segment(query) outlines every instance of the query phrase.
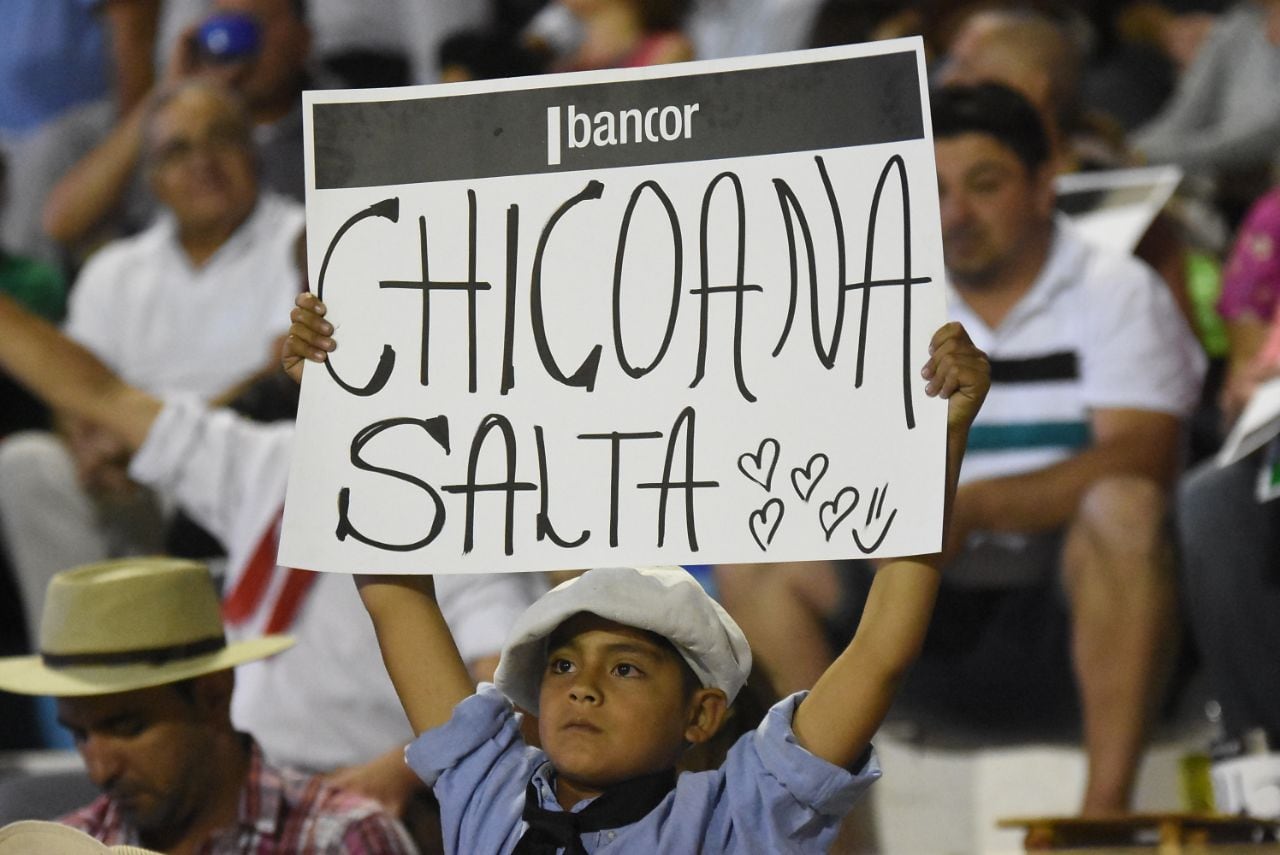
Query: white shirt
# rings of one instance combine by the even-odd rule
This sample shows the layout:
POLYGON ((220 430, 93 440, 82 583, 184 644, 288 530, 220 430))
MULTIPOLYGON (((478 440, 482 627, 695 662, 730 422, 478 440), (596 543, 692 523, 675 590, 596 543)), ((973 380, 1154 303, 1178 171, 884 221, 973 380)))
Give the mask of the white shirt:
POLYGON ((202 266, 195 267, 177 240, 175 219, 168 213, 139 235, 109 243, 88 260, 71 294, 65 332, 93 352, 128 383, 154 394, 193 393, 207 400, 272 363, 277 357, 272 345, 287 328, 289 314, 301 284, 293 247, 303 225, 303 207, 279 196, 263 194, 248 218, 202 266))
MULTIPOLYGON (((253 734, 273 762, 320 772, 360 763, 407 742, 413 736, 382 662, 372 626, 349 576, 319 573, 289 631, 298 644, 274 658, 240 666, 231 710, 236 726, 253 734)), ((263 536, 276 524, 285 497, 294 427, 293 423, 256 424, 225 410, 209 410, 190 397, 168 400, 131 464, 130 475, 139 482, 175 495, 183 507, 222 542, 229 554, 225 590, 234 589, 263 536)), ((479 576, 442 576, 437 579, 437 597, 463 657, 469 661, 499 653, 509 627, 543 589, 541 574, 495 574, 479 576)), ((231 640, 259 636, 289 570, 276 566, 262 609, 244 624, 226 628, 231 640)))
POLYGON ((1089 417, 1095 409, 1136 409, 1187 417, 1198 401, 1207 359, 1164 283, 1152 269, 1135 257, 1102 249, 1085 242, 1066 218, 1058 217, 1048 259, 1029 291, 994 329, 988 328, 953 286, 948 285, 949 317, 962 323, 977 346, 992 359, 992 387, 973 425, 961 475, 961 482, 1033 471, 1075 455, 1089 440, 1089 417), (1002 371, 1018 373, 1023 379, 1002 379, 1002 371))

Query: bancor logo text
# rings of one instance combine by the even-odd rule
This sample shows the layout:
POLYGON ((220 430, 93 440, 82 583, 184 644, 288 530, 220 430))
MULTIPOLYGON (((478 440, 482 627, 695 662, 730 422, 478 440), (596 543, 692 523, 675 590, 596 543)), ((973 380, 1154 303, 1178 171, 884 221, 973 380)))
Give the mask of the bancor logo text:
POLYGON ((679 139, 691 139, 693 134, 693 118, 700 105, 695 103, 677 106, 673 105, 643 109, 635 108, 616 111, 579 112, 573 104, 565 106, 562 125, 562 108, 558 106, 547 107, 547 165, 561 165, 563 139, 571 150, 638 143, 670 142, 679 139))

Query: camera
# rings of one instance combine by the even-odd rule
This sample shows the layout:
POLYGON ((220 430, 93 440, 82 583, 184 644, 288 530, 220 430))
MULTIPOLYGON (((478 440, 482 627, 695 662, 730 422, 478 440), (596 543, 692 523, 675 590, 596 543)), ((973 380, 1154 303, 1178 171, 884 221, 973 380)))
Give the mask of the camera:
POLYGON ((202 60, 212 63, 228 63, 251 58, 259 52, 261 42, 259 25, 253 16, 237 13, 227 13, 212 16, 203 22, 194 35, 196 49, 202 60))

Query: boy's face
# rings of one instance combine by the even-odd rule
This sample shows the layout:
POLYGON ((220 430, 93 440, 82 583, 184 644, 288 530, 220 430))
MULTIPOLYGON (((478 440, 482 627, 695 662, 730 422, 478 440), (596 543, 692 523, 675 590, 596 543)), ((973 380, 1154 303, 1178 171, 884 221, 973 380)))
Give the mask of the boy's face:
POLYGON ((551 637, 540 692, 539 729, 541 743, 561 779, 588 790, 597 790, 626 779, 673 768, 688 742, 701 741, 692 727, 699 692, 687 691, 684 663, 673 650, 654 639, 651 633, 583 612, 562 624, 551 637))

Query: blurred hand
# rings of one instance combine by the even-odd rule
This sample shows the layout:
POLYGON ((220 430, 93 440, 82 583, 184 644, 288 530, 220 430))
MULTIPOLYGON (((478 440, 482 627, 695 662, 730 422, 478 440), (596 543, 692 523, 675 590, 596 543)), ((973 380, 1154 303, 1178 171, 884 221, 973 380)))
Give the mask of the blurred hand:
POLYGON ((402 817, 414 794, 425 786, 405 763, 402 747, 397 747, 366 763, 338 770, 324 777, 330 784, 377 801, 393 816, 402 817))
POLYGON ((68 446, 75 464, 79 481, 86 491, 99 496, 127 496, 138 488, 128 477, 127 471, 130 454, 126 445, 113 434, 99 427, 80 420, 72 420, 68 423, 66 433, 68 446))

